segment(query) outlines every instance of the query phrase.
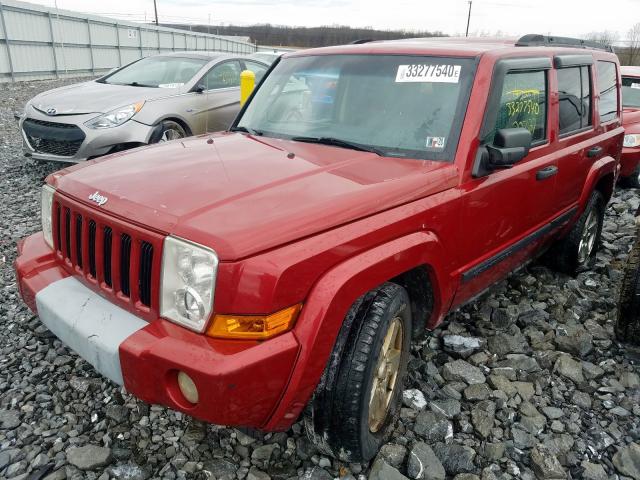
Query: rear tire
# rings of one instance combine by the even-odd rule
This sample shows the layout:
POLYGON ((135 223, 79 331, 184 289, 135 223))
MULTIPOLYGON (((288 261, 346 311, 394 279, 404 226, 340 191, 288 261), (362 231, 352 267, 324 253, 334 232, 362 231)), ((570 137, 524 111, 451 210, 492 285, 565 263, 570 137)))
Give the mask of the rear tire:
POLYGON ((636 345, 640 345, 640 236, 633 247, 628 259, 621 290, 620 298, 618 306, 618 314, 615 329, 616 336, 620 341, 636 345))
POLYGON ((601 236, 605 210, 605 201, 603 195, 598 191, 593 191, 584 211, 577 222, 568 234, 551 248, 548 255, 552 268, 569 275, 575 275, 592 267, 601 241, 601 236))
POLYGON ((345 319, 345 325, 342 329, 320 384, 305 414, 305 425, 310 438, 323 452, 347 462, 364 462, 373 458, 392 432, 398 413, 411 343, 412 323, 409 298, 405 288, 393 283, 386 283, 378 288, 369 292, 356 302, 345 319))

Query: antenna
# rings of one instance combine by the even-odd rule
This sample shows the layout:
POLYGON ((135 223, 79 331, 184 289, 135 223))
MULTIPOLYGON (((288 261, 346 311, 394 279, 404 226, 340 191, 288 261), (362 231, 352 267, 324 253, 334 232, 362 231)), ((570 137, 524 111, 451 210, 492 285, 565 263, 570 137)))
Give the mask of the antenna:
POLYGON ((469 30, 471 13, 472 5, 472 0, 469 0, 468 3, 469 6, 468 11, 468 17, 467 22, 465 38, 469 36, 469 30))

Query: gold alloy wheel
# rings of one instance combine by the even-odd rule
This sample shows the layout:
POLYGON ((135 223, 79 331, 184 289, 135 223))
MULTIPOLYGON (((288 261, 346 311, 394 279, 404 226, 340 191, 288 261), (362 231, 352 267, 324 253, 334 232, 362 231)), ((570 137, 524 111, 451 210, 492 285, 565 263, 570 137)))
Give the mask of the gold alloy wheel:
POLYGON ((382 345, 378 362, 374 371, 374 377, 371 389, 370 396, 368 420, 370 432, 376 433, 382 426, 387 416, 389 406, 391 401, 398 376, 403 345, 403 326, 401 318, 397 317, 392 320, 385 337, 382 345))

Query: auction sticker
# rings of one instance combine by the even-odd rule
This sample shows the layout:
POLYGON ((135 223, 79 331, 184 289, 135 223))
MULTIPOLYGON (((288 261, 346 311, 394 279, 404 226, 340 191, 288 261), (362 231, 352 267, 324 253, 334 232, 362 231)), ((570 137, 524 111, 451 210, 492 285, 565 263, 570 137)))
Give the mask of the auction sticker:
POLYGON ((457 65, 443 64, 439 65, 433 64, 429 65, 421 64, 412 64, 408 65, 399 65, 395 82, 414 82, 437 83, 458 83, 461 71, 461 66, 457 65))
POLYGON ((632 89, 640 89, 640 83, 632 83, 631 86, 632 89))

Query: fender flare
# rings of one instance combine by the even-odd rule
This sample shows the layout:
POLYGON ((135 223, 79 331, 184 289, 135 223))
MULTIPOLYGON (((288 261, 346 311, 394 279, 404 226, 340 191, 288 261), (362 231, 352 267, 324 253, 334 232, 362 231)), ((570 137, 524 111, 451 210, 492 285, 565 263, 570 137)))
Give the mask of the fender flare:
POLYGON ((618 162, 612 156, 606 156, 597 160, 592 166, 589 172, 586 180, 578 203, 579 205, 579 210, 578 214, 582 213, 593 191, 600 180, 608 174, 612 174, 613 178, 611 186, 611 192, 613 192, 618 173, 618 162))
POLYGON ((434 316, 442 316, 448 307, 455 289, 443 266, 446 258, 445 250, 434 232, 422 231, 407 235, 378 246, 345 261, 325 273, 314 286, 303 306, 301 315, 293 331, 301 347, 288 384, 276 409, 263 429, 273 431, 287 430, 298 417, 310 399, 320 380, 347 312, 358 298, 375 287, 415 267, 426 265, 429 271, 434 295, 434 316))

